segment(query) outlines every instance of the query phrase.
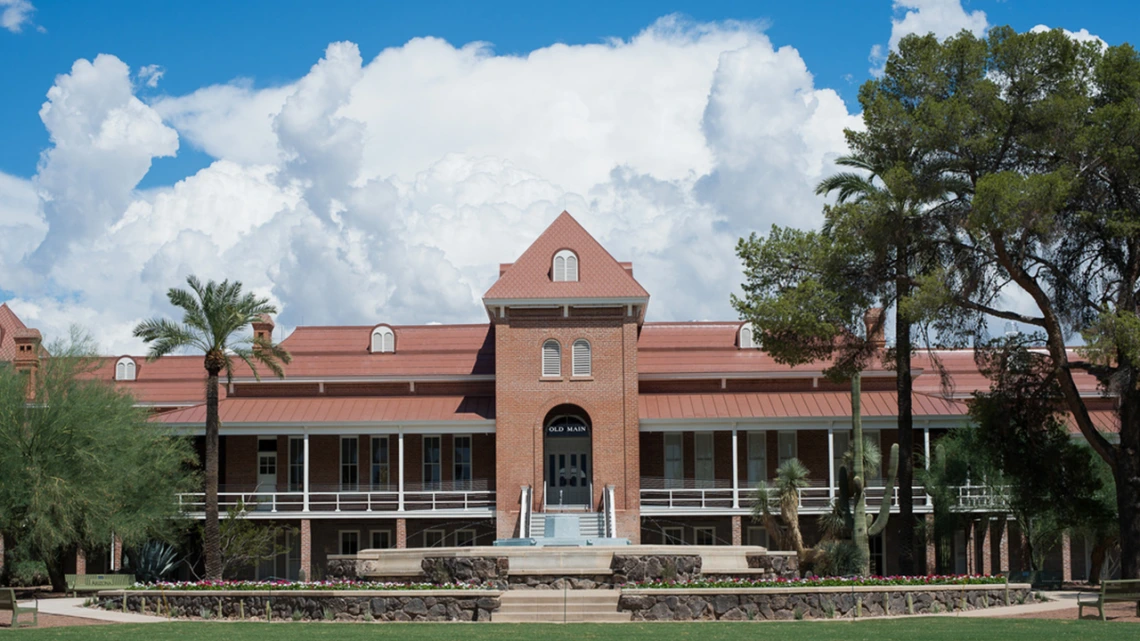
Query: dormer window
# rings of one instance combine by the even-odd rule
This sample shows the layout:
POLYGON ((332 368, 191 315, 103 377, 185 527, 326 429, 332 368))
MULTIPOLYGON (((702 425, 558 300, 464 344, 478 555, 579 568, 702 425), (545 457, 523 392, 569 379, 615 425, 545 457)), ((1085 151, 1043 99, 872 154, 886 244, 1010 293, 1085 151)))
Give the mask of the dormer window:
POLYGON ((578 281, 578 259, 575 253, 570 250, 561 250, 555 254, 552 270, 552 279, 556 282, 574 282, 578 281))
POLYGON ((389 327, 385 326, 379 326, 373 329, 371 337, 371 353, 394 353, 395 349, 395 339, 393 330, 389 327))
POLYGON ((136 380, 136 363, 131 357, 123 357, 117 361, 115 369, 115 380, 120 381, 132 381, 136 380))
POLYGON ((753 349, 757 347, 756 341, 754 339, 754 332, 752 323, 745 323, 740 327, 738 335, 738 345, 740 349, 753 349))

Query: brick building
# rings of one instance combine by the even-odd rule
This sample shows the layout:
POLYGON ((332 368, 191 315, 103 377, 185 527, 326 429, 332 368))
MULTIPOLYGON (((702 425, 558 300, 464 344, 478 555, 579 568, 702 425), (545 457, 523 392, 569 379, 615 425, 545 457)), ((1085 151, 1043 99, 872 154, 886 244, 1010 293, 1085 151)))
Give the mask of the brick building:
MULTIPOLYGON (((565 212, 513 263, 500 265, 499 278, 482 298, 489 322, 475 325, 371 326, 299 327, 281 342, 294 356, 284 379, 255 378, 246 370, 220 389, 222 508, 244 501, 248 518, 286 521, 298 527, 285 556, 254 571, 257 576, 320 576, 327 556, 372 548, 489 545, 498 539, 538 535, 540 513, 580 512, 582 529, 645 543, 716 545, 767 544, 767 532, 750 518, 756 483, 773 478, 777 465, 796 456, 811 470, 812 483, 802 494, 801 518, 810 545, 837 489, 837 473, 851 436, 849 388, 823 378, 821 365, 780 366, 754 344, 750 325, 739 322, 646 322, 650 294, 635 280, 632 264, 617 261, 565 212)), ((155 422, 195 436, 205 429, 202 357, 174 355, 149 364, 140 356, 108 357, 97 375, 116 382, 153 410, 155 422)), ((914 357, 916 453, 928 456, 932 440, 966 423, 965 397, 989 384, 975 369, 971 352, 938 353, 954 384, 949 394, 925 354, 914 357)), ((995 572, 1023 566, 1016 529, 979 487, 962 487, 961 508, 969 523, 954 542, 953 564, 959 572, 995 572)), ((895 372, 876 366, 863 374, 864 430, 885 452, 896 439, 895 372)), ((0 358, 35 368, 17 349, 39 339, 0 304, 0 358)), ((1089 546, 1082 540, 1068 541, 1049 563, 1077 578, 1088 565, 1089 546)), ((881 574, 895 571, 890 542, 906 524, 893 519, 886 533, 872 542, 873 562, 881 574)), ((1108 431, 1115 430, 1111 399, 1100 399, 1094 379, 1082 375, 1080 385, 1099 404, 1092 415, 1108 431)), ((877 509, 883 495, 881 470, 869 474, 869 508, 877 509)), ((202 494, 176 497, 188 514, 201 519, 202 494)), ((932 512, 923 488, 916 488, 914 511, 921 519, 932 512)), ((269 319, 254 331, 271 335, 275 328, 269 319)))

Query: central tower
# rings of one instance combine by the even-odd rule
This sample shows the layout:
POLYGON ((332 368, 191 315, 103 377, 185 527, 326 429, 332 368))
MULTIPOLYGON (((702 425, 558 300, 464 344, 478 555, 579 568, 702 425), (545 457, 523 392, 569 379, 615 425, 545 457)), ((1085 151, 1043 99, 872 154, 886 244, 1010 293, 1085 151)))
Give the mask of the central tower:
POLYGON ((639 497, 637 340, 650 296, 633 277, 631 264, 617 262, 570 214, 563 212, 513 264, 502 264, 498 281, 486 292, 483 301, 494 328, 496 347, 496 457, 497 525, 499 538, 518 537, 522 487, 531 487, 532 511, 598 511, 605 487, 612 484, 619 536, 638 542, 640 530, 639 497))

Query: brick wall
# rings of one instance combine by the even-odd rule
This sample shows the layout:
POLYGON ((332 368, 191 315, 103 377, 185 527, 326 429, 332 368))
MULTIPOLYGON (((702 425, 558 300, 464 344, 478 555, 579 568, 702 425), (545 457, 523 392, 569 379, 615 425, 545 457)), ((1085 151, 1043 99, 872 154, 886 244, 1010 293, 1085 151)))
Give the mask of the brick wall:
POLYGON ((641 532, 636 526, 639 507, 639 438, 636 349, 637 329, 634 317, 565 318, 555 313, 542 315, 531 312, 523 319, 509 311, 507 319, 496 319, 496 477, 501 499, 498 506, 498 530, 501 537, 514 536, 517 531, 518 507, 510 498, 524 484, 535 488, 533 508, 541 510, 543 477, 543 423, 549 411, 562 404, 574 404, 588 414, 591 424, 594 500, 596 505, 606 484, 616 485, 615 506, 619 513, 619 534, 636 540, 641 532), (541 377, 541 346, 550 337, 558 340, 562 348, 562 375, 550 381, 541 377), (578 338, 590 340, 592 356, 592 376, 577 379, 571 376, 571 345, 578 338))

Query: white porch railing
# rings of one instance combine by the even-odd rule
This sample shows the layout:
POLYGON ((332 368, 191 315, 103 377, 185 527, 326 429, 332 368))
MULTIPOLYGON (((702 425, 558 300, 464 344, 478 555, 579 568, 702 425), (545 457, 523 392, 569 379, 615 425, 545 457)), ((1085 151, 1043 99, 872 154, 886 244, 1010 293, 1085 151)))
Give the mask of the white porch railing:
MULTIPOLYGON (((303 513, 305 504, 309 506, 309 513, 337 514, 342 513, 398 512, 402 504, 404 512, 494 512, 496 491, 484 487, 465 489, 456 488, 442 489, 428 488, 378 491, 343 489, 305 492, 295 491, 233 491, 228 489, 219 493, 219 507, 222 512, 241 506, 251 515, 257 516, 266 513, 303 513)), ((177 494, 178 506, 185 513, 198 514, 205 511, 205 492, 177 494)))
MULTIPOLYGON (((641 513, 646 514, 694 511, 708 511, 748 512, 756 504, 757 496, 754 488, 732 488, 723 480, 704 483, 690 479, 679 481, 668 481, 658 478, 643 478, 640 494, 641 513)), ((991 488, 967 485, 958 487, 958 509, 962 511, 989 511, 1005 509, 1005 494, 995 494, 991 488)), ((800 490, 799 510, 803 514, 821 514, 830 511, 833 496, 838 495, 838 489, 816 483, 800 490)), ((915 513, 928 513, 932 511, 932 503, 923 486, 913 486, 913 509, 915 513)), ((884 497, 885 487, 872 485, 866 489, 867 507, 878 510, 884 497)), ((899 503, 899 489, 896 485, 892 490, 890 499, 893 510, 897 510, 899 503)))

